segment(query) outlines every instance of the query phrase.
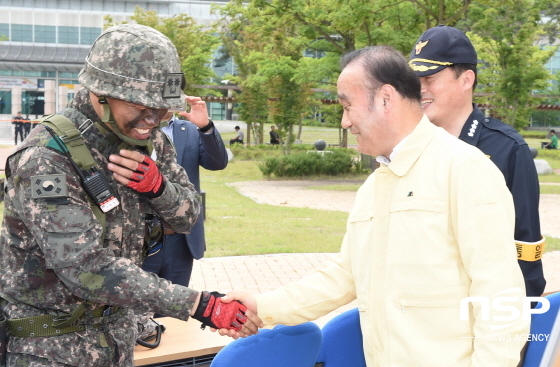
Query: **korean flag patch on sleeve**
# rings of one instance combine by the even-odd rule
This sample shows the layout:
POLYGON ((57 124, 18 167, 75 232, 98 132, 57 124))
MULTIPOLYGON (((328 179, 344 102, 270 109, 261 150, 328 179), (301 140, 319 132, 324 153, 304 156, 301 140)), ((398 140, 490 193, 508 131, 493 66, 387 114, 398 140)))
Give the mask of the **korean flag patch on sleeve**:
POLYGON ((50 175, 39 175, 31 177, 31 185, 32 197, 33 199, 48 198, 67 197, 67 189, 66 178, 65 174, 52 174, 50 175))

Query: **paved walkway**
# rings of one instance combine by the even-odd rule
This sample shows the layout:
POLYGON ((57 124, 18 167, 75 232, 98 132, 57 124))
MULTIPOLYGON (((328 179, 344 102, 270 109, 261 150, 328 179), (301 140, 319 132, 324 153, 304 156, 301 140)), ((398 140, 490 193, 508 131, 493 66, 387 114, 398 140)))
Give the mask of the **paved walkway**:
MULTIPOLYGON (((272 290, 282 285, 298 279, 322 265, 333 254, 287 254, 208 258, 195 261, 191 284, 192 288, 202 290, 214 290, 225 292, 233 290, 244 291, 255 294, 272 290)), ((355 192, 316 190, 308 187, 327 185, 332 185, 333 181, 259 181, 230 183, 241 193, 259 203, 282 206, 289 206, 338 211, 349 212, 353 204, 355 196, 355 192)), ((540 210, 542 232, 546 235, 560 238, 560 195, 541 195, 540 210)), ((544 254, 543 262, 547 285, 545 292, 560 291, 560 251, 544 254)), ((355 301, 317 320, 317 324, 321 325, 338 313, 343 312, 356 306, 355 301)), ((4 168, 5 158, 14 147, 0 149, 0 169, 4 168)), ((14 143, 0 139, 0 144, 10 145, 14 143)))

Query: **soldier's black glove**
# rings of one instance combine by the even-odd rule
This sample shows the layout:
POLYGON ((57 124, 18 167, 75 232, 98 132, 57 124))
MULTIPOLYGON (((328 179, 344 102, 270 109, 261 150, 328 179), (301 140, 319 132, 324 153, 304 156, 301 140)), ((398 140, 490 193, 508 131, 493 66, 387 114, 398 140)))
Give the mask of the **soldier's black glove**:
POLYGON ((233 329, 239 332, 242 328, 242 326, 247 320, 247 316, 245 314, 247 308, 242 304, 237 301, 233 301, 229 303, 223 303, 218 299, 225 295, 217 292, 202 292, 198 306, 193 316, 191 317, 203 323, 201 327, 203 330, 207 325, 216 329, 233 329))

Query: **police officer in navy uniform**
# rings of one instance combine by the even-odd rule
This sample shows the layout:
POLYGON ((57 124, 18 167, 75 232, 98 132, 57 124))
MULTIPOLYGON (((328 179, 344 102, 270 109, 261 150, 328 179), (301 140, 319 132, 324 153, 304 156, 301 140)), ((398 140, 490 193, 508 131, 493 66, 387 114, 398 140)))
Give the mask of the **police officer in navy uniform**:
POLYGON ((456 28, 441 25, 427 30, 417 40, 411 52, 409 64, 420 78, 422 86, 422 106, 426 115, 434 124, 443 128, 453 135, 466 142, 477 147, 489 157, 502 172, 514 199, 516 218, 514 238, 520 267, 524 276, 527 296, 542 296, 546 283, 541 260, 545 244, 545 238, 541 235, 539 215, 539 182, 534 162, 528 145, 514 128, 496 119, 488 117, 473 103, 473 94, 477 81, 477 54, 472 44, 465 34, 456 28))

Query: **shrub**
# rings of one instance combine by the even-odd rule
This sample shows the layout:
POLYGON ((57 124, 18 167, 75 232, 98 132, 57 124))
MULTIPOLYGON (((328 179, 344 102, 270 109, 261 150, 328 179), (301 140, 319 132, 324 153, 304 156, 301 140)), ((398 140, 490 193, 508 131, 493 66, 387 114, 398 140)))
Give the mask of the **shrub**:
POLYGON ((335 150, 331 153, 327 153, 323 155, 315 153, 297 153, 286 156, 266 158, 259 166, 259 168, 265 177, 270 177, 274 175, 277 177, 295 177, 319 175, 328 175, 332 176, 350 173, 353 166, 353 162, 352 155, 343 150, 335 150))
MULTIPOLYGON (((234 156, 234 160, 262 160, 266 158, 273 157, 282 156, 284 151, 283 146, 279 145, 262 144, 245 146, 241 144, 233 144, 230 148, 234 156)), ((292 144, 291 149, 292 153, 300 152, 315 151, 315 146, 308 144, 292 144)), ((350 154, 356 154, 356 151, 352 149, 338 148, 332 148, 335 150, 339 150, 346 151, 350 154)))
POLYGON ((282 147, 275 145, 267 145, 263 144, 254 146, 248 146, 246 147, 240 144, 233 144, 230 148, 234 156, 234 160, 262 160, 268 157, 282 156, 282 147))
POLYGON ((524 138, 530 138, 543 139, 547 139, 547 137, 548 131, 526 130, 523 130, 519 131, 520 135, 524 138))

